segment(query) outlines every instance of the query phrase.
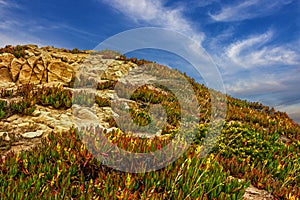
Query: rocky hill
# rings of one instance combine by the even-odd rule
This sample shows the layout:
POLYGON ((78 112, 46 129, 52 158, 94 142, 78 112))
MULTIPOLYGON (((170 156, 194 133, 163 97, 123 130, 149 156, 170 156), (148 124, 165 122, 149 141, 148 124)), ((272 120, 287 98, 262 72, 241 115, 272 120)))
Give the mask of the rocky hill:
POLYGON ((11 198, 15 199, 41 197, 73 198, 118 199, 172 199, 176 197, 184 199, 272 199, 276 198, 293 199, 299 198, 300 152, 300 127, 285 114, 256 102, 248 102, 227 96, 219 106, 228 105, 224 127, 217 143, 207 158, 199 158, 197 155, 210 128, 212 98, 219 96, 217 92, 209 89, 183 74, 193 87, 200 105, 199 109, 200 123, 196 125, 197 133, 190 148, 178 161, 157 172, 140 174, 123 173, 109 168, 101 164, 89 153, 78 138, 78 131, 72 128, 76 122, 99 120, 99 132, 105 135, 111 142, 129 151, 146 153, 149 149, 166 145, 170 139, 175 137, 180 126, 180 112, 185 113, 190 112, 180 108, 174 95, 168 90, 151 83, 155 78, 154 74, 170 76, 171 69, 157 64, 153 65, 154 73, 143 73, 143 64, 151 62, 134 58, 129 59, 113 51, 107 50, 100 52, 74 49, 70 50, 47 47, 38 48, 35 44, 22 46, 10 46, 0 49, 0 152, 3 159, 0 163, 1 175, 0 181, 1 189, 1 199, 11 198), (116 116, 111 107, 114 97, 114 89, 121 77, 129 74, 136 83, 150 81, 147 85, 138 88, 128 100, 121 98, 122 106, 131 111, 130 115, 138 125, 147 125, 149 121, 149 104, 160 104, 165 108, 167 117, 163 130, 156 132, 151 135, 145 135, 140 131, 140 137, 134 137, 125 131, 120 131, 116 120, 123 120, 116 116), (92 84, 96 91, 91 101, 86 93, 78 92, 76 88, 92 84), (79 109, 82 102, 91 104, 86 108, 79 109))

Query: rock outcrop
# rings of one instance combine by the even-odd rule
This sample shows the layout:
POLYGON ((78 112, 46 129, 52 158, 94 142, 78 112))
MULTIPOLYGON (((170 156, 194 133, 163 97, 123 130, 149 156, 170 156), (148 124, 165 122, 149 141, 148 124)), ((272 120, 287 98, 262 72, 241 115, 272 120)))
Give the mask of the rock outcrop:
POLYGON ((77 66, 81 64, 91 51, 81 51, 75 54, 69 52, 65 52, 61 49, 49 47, 38 48, 37 46, 33 45, 26 45, 22 47, 24 48, 25 56, 20 58, 16 58, 13 54, 9 53, 4 53, 0 54, 0 82, 14 82, 17 84, 24 84, 28 83, 39 84, 55 82, 60 82, 67 86, 70 84, 74 77, 74 72, 77 66))
MULTIPOLYGON (((48 86, 61 84, 65 86, 70 86, 76 77, 77 79, 84 78, 85 80, 92 79, 98 81, 101 79, 108 80, 117 80, 133 68, 137 66, 136 61, 132 61, 109 59, 101 59, 101 55, 91 55, 91 51, 82 51, 75 53, 67 52, 62 49, 47 47, 39 48, 35 45, 26 45, 24 51, 26 56, 17 58, 16 56, 10 53, 4 53, 0 54, 0 90, 4 89, 9 90, 16 89, 17 85, 31 83, 37 85, 48 85, 48 86)), ((112 131, 116 127, 111 127, 104 119, 113 115, 111 107, 94 107, 95 114, 86 108, 81 109, 75 106, 71 108, 63 110, 37 105, 34 112, 30 115, 26 116, 16 114, 4 119, 0 119, 0 154, 3 160, 7 152, 11 150, 17 152, 28 149, 41 142, 41 138, 46 136, 52 132, 60 132, 69 130, 76 121, 82 121, 86 120, 86 124, 98 118, 102 127, 112 131)), ((259 190, 252 186, 247 189, 243 199, 247 200, 258 199, 274 199, 269 193, 263 190, 259 190)), ((108 90, 96 92, 104 97, 113 98, 113 92, 108 90)), ((154 77, 148 76, 142 76, 141 81, 152 79, 154 77)), ((133 75, 132 80, 136 78, 133 75)))
MULTIPOLYGON (((91 79, 94 81, 104 81, 108 79, 115 80, 122 76, 137 65, 131 62, 106 58, 102 58, 103 54, 90 54, 94 51, 80 51, 75 53, 69 52, 64 49, 59 49, 51 47, 45 47, 39 48, 35 45, 24 45, 24 56, 18 57, 11 53, 0 53, 0 90, 17 90, 19 85, 28 84, 32 84, 38 87, 46 86, 44 87, 61 86, 68 87, 69 90, 75 90, 69 87, 75 80, 84 82, 91 79)), ((66 110, 56 109, 48 106, 36 105, 35 111, 30 115, 23 115, 15 114, 7 118, 0 119, 0 151, 3 157, 10 149, 17 152, 40 142, 41 138, 46 136, 52 132, 57 132, 68 131, 74 124, 77 120, 82 121, 86 120, 88 123, 96 118, 100 119, 100 124, 105 128, 109 128, 108 123, 103 120, 111 115, 111 108, 108 107, 104 108, 94 107, 97 111, 97 116, 88 110, 78 108, 74 106, 66 110)), ((98 91, 100 96, 109 98, 113 97, 111 91, 98 91)), ((22 100, 18 96, 13 99, 0 98, 0 100, 4 100, 8 102, 22 100)), ((14 48, 10 45, 8 48, 14 48)))

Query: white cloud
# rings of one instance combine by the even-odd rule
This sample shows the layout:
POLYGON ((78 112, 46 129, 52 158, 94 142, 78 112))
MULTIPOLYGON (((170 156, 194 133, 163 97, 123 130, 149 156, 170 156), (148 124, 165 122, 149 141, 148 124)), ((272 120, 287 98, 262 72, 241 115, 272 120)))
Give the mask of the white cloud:
POLYGON ((218 21, 223 21, 227 22, 234 21, 240 21, 248 19, 270 15, 277 11, 283 6, 292 2, 292 0, 288 1, 278 0, 248 0, 246 1, 242 1, 242 3, 232 5, 228 6, 224 6, 218 14, 213 14, 209 13, 209 14, 213 20, 218 21))
POLYGON ((269 76, 267 77, 263 75, 258 75, 254 76, 246 77, 241 77, 235 76, 234 80, 231 79, 225 84, 226 90, 229 94, 240 95, 251 95, 263 93, 274 92, 282 90, 284 86, 282 85, 280 81, 276 80, 277 79, 273 76, 269 76))
POLYGON ((182 33, 190 37, 196 41, 201 44, 204 38, 204 33, 199 32, 195 31, 193 27, 191 22, 184 17, 181 8, 170 8, 164 6, 161 0, 125 0, 127 1, 119 0, 102 0, 124 14, 129 17, 136 22, 143 22, 149 25, 154 26, 158 26, 171 29, 182 33))
POLYGON ((266 33, 258 35, 250 36, 249 38, 235 42, 227 46, 222 56, 223 61, 218 61, 222 63, 223 68, 227 70, 235 66, 238 68, 242 68, 246 69, 276 65, 300 65, 300 56, 298 51, 292 48, 291 49, 291 44, 272 45, 268 45, 268 42, 271 42, 273 38, 273 31, 267 31, 266 33))
POLYGON ((261 35, 249 37, 250 38, 240 41, 236 42, 232 44, 227 48, 225 53, 227 57, 237 64, 239 64, 243 66, 245 66, 243 57, 239 57, 241 56, 241 54, 249 52, 249 50, 253 50, 253 48, 256 48, 260 46, 270 40, 273 34, 272 31, 268 31, 267 33, 261 35))
POLYGON ((294 103, 296 104, 286 105, 276 106, 275 109, 280 111, 285 112, 296 122, 299 124, 300 124, 300 103, 294 103))
POLYGON ((267 65, 278 64, 291 65, 295 65, 299 64, 299 54, 296 52, 284 46, 279 46, 275 47, 265 47, 262 49, 251 53, 247 56, 244 58, 250 60, 250 64, 253 65, 267 65))

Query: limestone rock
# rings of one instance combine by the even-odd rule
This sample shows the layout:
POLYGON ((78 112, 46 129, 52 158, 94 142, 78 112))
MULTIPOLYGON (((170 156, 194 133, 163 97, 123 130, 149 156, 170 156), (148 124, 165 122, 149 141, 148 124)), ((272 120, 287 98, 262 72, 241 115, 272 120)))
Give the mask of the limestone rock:
POLYGON ((36 55, 32 52, 33 51, 28 50, 23 51, 25 52, 26 56, 31 57, 36 55))
POLYGON ((25 61, 23 60, 25 59, 21 59, 13 58, 13 59, 10 66, 10 71, 12 79, 14 82, 18 80, 17 79, 19 75, 21 68, 25 61))
POLYGON ((35 73, 32 73, 30 80, 30 83, 35 84, 40 84, 41 83, 41 79, 39 79, 35 73))
POLYGON ((3 67, 1 68, 0 66, 0 82, 12 82, 12 79, 8 68, 7 67, 3 67))
POLYGON ((72 81, 74 71, 70 65, 62 62, 53 62, 51 63, 50 63, 47 69, 48 69, 48 82, 61 82, 67 85, 72 81))
POLYGON ((0 55, 0 69, 1 67, 5 67, 9 68, 10 66, 10 64, 13 59, 14 58, 16 57, 12 54, 8 53, 3 53, 1 54, 0 55))
POLYGON ((5 89, 10 88, 11 88, 15 87, 15 83, 13 82, 1 82, 0 80, 0 89, 5 88, 5 89))
POLYGON ((47 52, 43 52, 41 55, 42 60, 45 68, 47 68, 47 67, 51 61, 52 57, 51 59, 51 55, 47 52))
POLYGON ((37 130, 39 131, 31 132, 27 132, 23 134, 22 135, 23 138, 30 139, 42 136, 43 135, 43 131, 41 130, 37 130))
POLYGON ((0 138, 1 138, 6 141, 10 141, 11 140, 8 134, 8 132, 0 132, 0 138))
POLYGON ((36 64, 33 70, 33 73, 36 77, 37 82, 40 83, 42 81, 44 74, 45 68, 42 61, 40 59, 36 64))
POLYGON ((18 82, 22 84, 26 84, 30 82, 31 74, 32 76, 32 71, 31 67, 27 64, 24 64, 22 67, 21 71, 20 72, 18 82))
POLYGON ((29 122, 26 122, 18 124, 18 127, 22 129, 24 129, 28 127, 29 127, 30 123, 29 125, 29 122))
POLYGON ((41 115, 41 112, 39 110, 35 110, 32 114, 32 116, 37 117, 41 115))
POLYGON ((249 186, 245 191, 245 193, 243 197, 243 200, 273 200, 274 198, 271 194, 264 190, 261 190, 256 188, 251 185, 250 184, 250 188, 249 186))
POLYGON ((34 44, 28 44, 24 45, 24 47, 25 49, 29 49, 33 50, 38 49, 38 46, 34 44))
POLYGON ((27 62, 31 68, 34 68, 35 65, 40 58, 41 57, 33 56, 29 58, 28 57, 27 62))

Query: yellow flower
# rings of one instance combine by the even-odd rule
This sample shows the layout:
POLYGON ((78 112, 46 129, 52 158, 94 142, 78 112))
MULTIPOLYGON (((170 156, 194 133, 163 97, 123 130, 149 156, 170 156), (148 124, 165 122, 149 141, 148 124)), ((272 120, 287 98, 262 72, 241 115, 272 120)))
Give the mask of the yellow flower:
POLYGON ((131 174, 130 176, 129 172, 126 178, 126 179, 125 185, 128 189, 131 184, 131 174))
POLYGON ((82 143, 80 150, 83 151, 84 151, 85 147, 82 143))
POLYGON ((195 150, 195 153, 198 154, 200 153, 201 147, 202 146, 197 146, 195 150))
POLYGON ((287 195, 287 199, 292 200, 298 200, 300 199, 290 193, 287 195))
POLYGON ((57 150, 60 151, 61 147, 60 143, 57 143, 57 150))

